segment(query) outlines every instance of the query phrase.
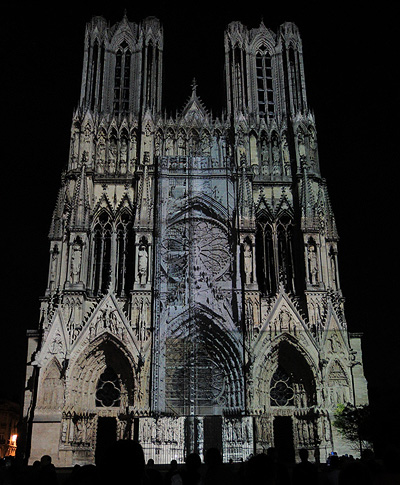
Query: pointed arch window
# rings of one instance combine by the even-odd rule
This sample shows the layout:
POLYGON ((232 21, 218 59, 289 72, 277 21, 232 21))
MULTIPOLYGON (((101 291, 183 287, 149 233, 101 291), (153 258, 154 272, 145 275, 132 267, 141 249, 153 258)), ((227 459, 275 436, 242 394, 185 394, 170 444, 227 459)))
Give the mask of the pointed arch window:
POLYGON ((116 228, 117 236, 117 253, 116 260, 117 258, 116 279, 116 291, 119 296, 123 296, 127 294, 132 287, 133 281, 133 243, 132 230, 131 217, 129 213, 126 211, 121 214, 116 228))
POLYGON ((279 345, 278 366, 270 381, 270 402, 271 406, 294 406, 297 408, 306 408, 315 405, 316 401, 316 389, 314 376, 312 370, 302 354, 287 341, 282 341, 279 345))
POLYGON ((291 217, 284 213, 279 219, 274 221, 270 217, 263 215, 257 219, 256 226, 256 273, 260 291, 265 295, 272 295, 276 293, 279 281, 284 285, 286 291, 294 291, 294 268, 293 245, 293 226, 291 217))
POLYGON ((267 116, 271 118, 274 116, 275 108, 273 88, 273 75, 272 58, 265 45, 261 45, 256 54, 256 75, 258 108, 260 116, 267 116))
POLYGON ((301 90, 300 73, 300 66, 298 52, 291 46, 289 49, 289 56, 288 54, 289 62, 289 66, 290 82, 292 94, 293 103, 295 110, 303 110, 303 103, 301 90))
POLYGON ((107 212, 102 212, 98 218, 97 222, 94 228, 94 239, 93 270, 93 291, 96 296, 107 292, 110 283, 111 273, 111 244, 112 228, 110 218, 107 212))
POLYGON ((277 287, 277 281, 275 264, 273 226, 271 220, 265 216, 258 219, 256 225, 256 271, 258 284, 261 292, 265 295, 270 295, 276 293, 277 287))
POLYGON ((236 109, 240 110, 244 110, 244 101, 245 93, 243 83, 244 62, 242 50, 237 46, 234 51, 234 79, 236 86, 236 99, 235 101, 236 109))
POLYGON ((116 54, 116 59, 114 77, 114 113, 123 113, 129 111, 130 82, 131 70, 131 53, 125 40, 120 45, 120 46, 116 54))
POLYGON ((283 283, 286 290, 289 291, 294 291, 294 272, 293 249, 293 227, 291 218, 284 214, 279 220, 277 226, 278 261, 280 273, 280 278, 283 283))
POLYGON ((155 66, 153 65, 154 61, 154 51, 152 42, 149 42, 149 44, 147 50, 147 62, 146 85, 146 101, 148 106, 151 104, 152 78, 155 66))

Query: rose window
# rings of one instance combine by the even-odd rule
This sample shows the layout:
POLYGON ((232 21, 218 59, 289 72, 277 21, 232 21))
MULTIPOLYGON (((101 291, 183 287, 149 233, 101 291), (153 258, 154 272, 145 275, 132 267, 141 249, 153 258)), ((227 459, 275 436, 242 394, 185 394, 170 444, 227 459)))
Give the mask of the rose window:
POLYGON ((230 251, 228 239, 225 230, 213 221, 191 218, 193 219, 180 221, 169 228, 166 240, 163 249, 164 263, 168 269, 167 272, 170 278, 177 280, 187 277, 189 270, 191 276, 198 280, 214 280, 221 276, 229 270, 230 264, 230 251))

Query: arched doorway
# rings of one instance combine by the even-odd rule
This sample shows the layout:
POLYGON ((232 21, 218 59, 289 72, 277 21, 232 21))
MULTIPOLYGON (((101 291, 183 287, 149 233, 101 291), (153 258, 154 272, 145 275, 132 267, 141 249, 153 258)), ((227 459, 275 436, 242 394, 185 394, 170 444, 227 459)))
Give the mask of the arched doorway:
POLYGON ((256 450, 265 451, 270 447, 276 448, 286 460, 293 461, 297 449, 305 447, 313 450, 318 442, 318 416, 314 410, 317 403, 316 382, 316 370, 311 358, 301 347, 295 338, 285 335, 273 348, 269 358, 265 363, 260 371, 259 377, 262 412, 256 419, 256 450))

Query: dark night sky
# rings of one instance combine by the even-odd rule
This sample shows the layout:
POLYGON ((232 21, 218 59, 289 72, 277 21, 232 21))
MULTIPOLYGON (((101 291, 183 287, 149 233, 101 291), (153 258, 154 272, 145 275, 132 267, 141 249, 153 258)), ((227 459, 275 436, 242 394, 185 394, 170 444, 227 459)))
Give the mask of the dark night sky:
POLYGON ((395 84, 395 69, 398 56, 395 39, 394 2, 240 2, 236 8, 229 2, 122 2, 70 2, 48 8, 39 2, 2 4, 1 50, 2 56, 2 93, 1 114, 6 126, 2 130, 2 178, 4 262, 0 343, 0 396, 20 400, 22 390, 26 349, 25 329, 36 329, 39 317, 39 298, 44 292, 47 280, 49 246, 47 236, 62 171, 67 161, 72 113, 79 100, 85 24, 94 15, 102 15, 112 24, 121 19, 126 8, 129 20, 137 22, 150 15, 158 16, 164 27, 164 105, 170 113, 181 109, 191 92, 190 83, 195 76, 199 94, 207 108, 217 115, 223 107, 223 33, 228 23, 237 19, 249 27, 258 27, 261 20, 274 31, 286 20, 298 24, 303 41, 306 82, 309 104, 315 112, 322 174, 326 178, 340 236, 339 265, 343 292, 346 299, 345 311, 350 331, 364 332, 363 346, 365 371, 369 382, 371 400, 376 408, 395 402, 394 391, 399 389, 399 369, 397 349, 400 338, 398 313, 395 309, 398 285, 395 268, 398 250, 395 240, 398 212, 397 190, 395 117, 399 110, 398 88, 395 84))

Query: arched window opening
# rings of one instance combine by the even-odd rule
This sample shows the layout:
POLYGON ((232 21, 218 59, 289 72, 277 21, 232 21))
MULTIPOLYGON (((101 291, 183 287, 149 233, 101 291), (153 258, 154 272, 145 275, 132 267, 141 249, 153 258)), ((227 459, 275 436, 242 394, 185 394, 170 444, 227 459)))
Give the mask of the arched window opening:
POLYGON ((153 63, 154 63, 154 49, 152 43, 150 42, 147 49, 147 62, 146 85, 146 101, 148 106, 151 106, 152 85, 153 81, 152 79, 154 71, 155 71, 153 63))
POLYGON ((265 117, 263 116, 273 117, 275 109, 273 90, 273 79, 272 60, 271 56, 263 44, 256 53, 256 73, 257 91, 258 107, 260 116, 265 117))
POLYGON ((119 379, 117 375, 112 367, 107 367, 100 377, 97 384, 96 391, 96 407, 119 407, 121 399, 121 388, 119 379))
POLYGON ((100 58, 100 67, 99 78, 98 101, 98 109, 101 110, 101 107, 103 95, 103 91, 104 71, 105 49, 104 45, 103 43, 101 47, 100 58))
POLYGON ((237 47, 234 51, 234 79, 236 86, 236 99, 235 101, 236 109, 240 111, 244 109, 243 102, 243 89, 242 74, 243 70, 242 61, 242 53, 241 49, 237 47))
POLYGON ((266 216, 260 217, 256 223, 256 273, 260 291, 266 296, 276 294, 279 280, 283 284, 286 290, 294 292, 294 267, 293 244, 293 228, 292 219, 286 214, 274 222, 266 216))
POLYGON ((333 247, 331 247, 329 251, 330 269, 332 288, 333 290, 337 290, 339 289, 339 285, 337 269, 337 254, 333 247))
POLYGON ((95 295, 106 293, 110 284, 111 272, 111 237, 112 229, 109 216, 106 212, 102 212, 99 217, 94 229, 94 252, 93 259, 94 265, 93 272, 94 276, 93 281, 93 291, 95 295))
POLYGON ((131 70, 131 53, 125 40, 120 45, 120 47, 116 54, 116 60, 114 76, 114 109, 115 113, 123 113, 129 111, 130 78, 131 70))
POLYGON ((274 248, 273 227, 271 221, 265 217, 263 217, 257 221, 256 226, 256 273, 260 291, 265 295, 271 295, 276 293, 277 289, 277 279, 275 261, 274 248))
POLYGON ((293 251, 292 246, 293 228, 291 218, 285 215, 280 218, 277 225, 278 258, 279 269, 280 273, 280 279, 285 287, 286 291, 294 291, 294 272, 293 251))
POLYGON ((95 105, 96 93, 96 89, 97 77, 98 55, 98 43, 96 39, 93 49, 92 58, 92 75, 91 96, 91 109, 93 110, 95 105))
POLYGON ((316 402, 315 380, 312 372, 305 358, 294 346, 284 340, 279 346, 278 353, 278 365, 276 370, 271 379, 270 386, 270 402, 271 406, 294 406, 297 408, 305 408, 313 406, 316 402))
POLYGON ((123 212, 117 225, 117 260, 116 283, 116 289, 117 295, 122 296, 126 295, 132 287, 133 279, 133 242, 131 222, 131 215, 127 212, 123 212))
POLYGON ((289 64, 290 80, 292 95, 293 102, 295 110, 302 110, 303 106, 302 107, 301 85, 300 81, 299 64, 298 54, 291 46, 289 49, 289 64))

